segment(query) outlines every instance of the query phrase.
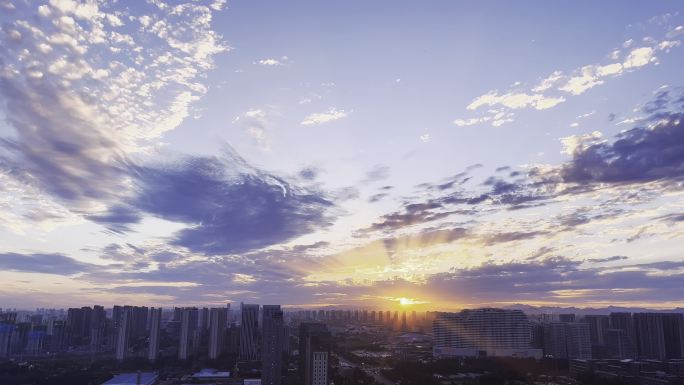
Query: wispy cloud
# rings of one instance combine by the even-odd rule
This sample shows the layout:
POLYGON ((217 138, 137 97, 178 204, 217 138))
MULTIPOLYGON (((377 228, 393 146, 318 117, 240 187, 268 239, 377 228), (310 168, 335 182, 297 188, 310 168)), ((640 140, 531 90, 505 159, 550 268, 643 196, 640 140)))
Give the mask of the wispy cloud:
POLYGON ((313 113, 307 116, 302 120, 301 125, 317 125, 326 123, 344 118, 348 116, 348 113, 343 110, 339 110, 335 107, 331 107, 325 112, 317 113, 313 113))
POLYGON ((268 58, 262 59, 257 62, 256 63, 263 66, 281 66, 285 64, 285 63, 289 58, 286 56, 282 56, 282 57, 278 59, 274 58, 268 58))
MULTIPOLYGON (((604 64, 591 64, 583 66, 567 73, 559 70, 540 80, 538 84, 528 89, 521 87, 519 82, 515 87, 503 92, 494 90, 475 98, 465 109, 475 111, 486 108, 480 116, 456 119, 452 122, 458 126, 469 126, 485 123, 497 127, 515 120, 515 111, 524 109, 545 110, 555 107, 566 101, 568 97, 580 95, 597 86, 602 85, 605 81, 639 69, 648 65, 658 63, 657 53, 667 53, 681 44, 680 40, 673 40, 669 37, 660 40, 647 37, 642 40, 641 46, 635 47, 636 43, 632 40, 625 42, 622 49, 613 51, 609 56, 616 61, 604 64)), ((676 28, 666 34, 670 36, 676 28)))

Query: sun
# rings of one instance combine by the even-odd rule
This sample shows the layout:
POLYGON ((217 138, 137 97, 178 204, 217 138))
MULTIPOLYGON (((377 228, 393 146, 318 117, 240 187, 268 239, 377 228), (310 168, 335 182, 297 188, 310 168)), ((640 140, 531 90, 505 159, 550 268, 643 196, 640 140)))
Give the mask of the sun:
POLYGON ((409 298, 401 297, 402 298, 398 298, 399 304, 403 306, 405 306, 412 305, 417 303, 418 302, 413 299, 409 298))

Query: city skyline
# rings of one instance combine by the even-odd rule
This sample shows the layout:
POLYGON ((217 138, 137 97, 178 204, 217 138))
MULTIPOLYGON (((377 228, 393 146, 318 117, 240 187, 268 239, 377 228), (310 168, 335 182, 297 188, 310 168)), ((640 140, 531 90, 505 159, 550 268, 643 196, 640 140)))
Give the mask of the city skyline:
MULTIPOLYGON (((684 60, 684 7, 677 1, 576 3, 353 2, 153 1, 74 2, 66 0, 27 2, 0 0, 0 282, 0 307, 24 309, 122 304, 167 307, 201 304, 217 308, 229 303, 253 306, 249 318, 256 333, 258 304, 279 304, 284 308, 361 308, 389 310, 447 310, 518 305, 566 307, 684 309, 684 85, 680 81, 684 60)), ((243 336, 240 354, 254 360, 257 341, 243 336)), ((184 341, 191 341, 195 314, 187 311, 184 341)), ((224 325, 224 314, 211 312, 211 325, 224 325)), ((281 310, 273 308, 274 324, 280 325, 281 310)), ((122 319, 135 318, 127 309, 122 319)))

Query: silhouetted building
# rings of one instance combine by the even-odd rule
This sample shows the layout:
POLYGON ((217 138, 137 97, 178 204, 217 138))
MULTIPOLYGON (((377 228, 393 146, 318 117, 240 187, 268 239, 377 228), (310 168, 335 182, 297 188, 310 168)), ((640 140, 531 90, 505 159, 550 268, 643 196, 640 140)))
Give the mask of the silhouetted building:
POLYGON ((223 350, 227 323, 227 311, 223 308, 212 308, 209 312, 209 359, 217 359, 223 350))
POLYGON ((194 352, 197 347, 199 338, 197 337, 198 331, 198 308, 184 308, 181 314, 181 323, 178 356, 180 360, 187 360, 194 352))
POLYGON ((94 352, 98 352, 102 350, 102 346, 104 342, 106 331, 107 320, 106 313, 103 306, 95 305, 91 313, 90 326, 90 340, 91 350, 94 352))
POLYGON ((152 362, 156 361, 159 356, 160 338, 161 324, 162 312, 162 308, 151 308, 150 317, 150 328, 148 350, 148 360, 152 362))
POLYGON ((259 335, 258 319, 259 311, 259 304, 245 304, 241 303, 241 318, 240 341, 240 360, 245 361, 258 361, 259 359, 258 345, 259 335))
POLYGON ((663 329, 665 336, 665 344, 666 358, 671 359, 684 358, 684 314, 678 313, 672 313, 668 314, 663 314, 663 329))
POLYGON ((605 332, 606 354, 607 358, 618 359, 635 359, 637 355, 636 347, 627 331, 620 329, 607 329, 605 332))
POLYGON ((128 351, 130 346, 131 332, 133 317, 132 309, 128 308, 121 311, 121 318, 119 322, 119 326, 117 332, 116 353, 116 357, 117 361, 124 361, 128 356, 128 351))
POLYGON ((283 340, 283 328, 284 324, 283 313, 279 305, 264 305, 262 315, 262 347, 261 351, 262 363, 262 385, 280 385, 282 374, 283 340))
POLYGON ((588 323, 568 322, 552 322, 543 324, 544 332, 543 338, 544 342, 544 355, 556 358, 571 358, 588 359, 592 358, 590 327, 588 323))
POLYGON ((8 323, 0 323, 0 358, 5 358, 9 357, 11 352, 10 349, 10 342, 15 329, 15 325, 8 323))
POLYGON ((303 381, 302 385, 329 385, 329 362, 331 351, 331 336, 326 326, 320 323, 301 323, 299 329, 299 370, 303 381))

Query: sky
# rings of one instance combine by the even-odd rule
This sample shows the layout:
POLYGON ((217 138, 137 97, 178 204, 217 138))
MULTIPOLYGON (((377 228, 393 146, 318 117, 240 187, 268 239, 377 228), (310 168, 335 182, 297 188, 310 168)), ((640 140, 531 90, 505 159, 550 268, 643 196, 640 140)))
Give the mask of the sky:
POLYGON ((301 307, 440 309, 510 305, 601 307, 612 305, 660 308, 684 307, 684 48, 684 5, 679 1, 526 2, 422 1, 138 1, 0 1, 0 307, 19 308, 83 306, 87 304, 206 305, 240 301, 301 307))

